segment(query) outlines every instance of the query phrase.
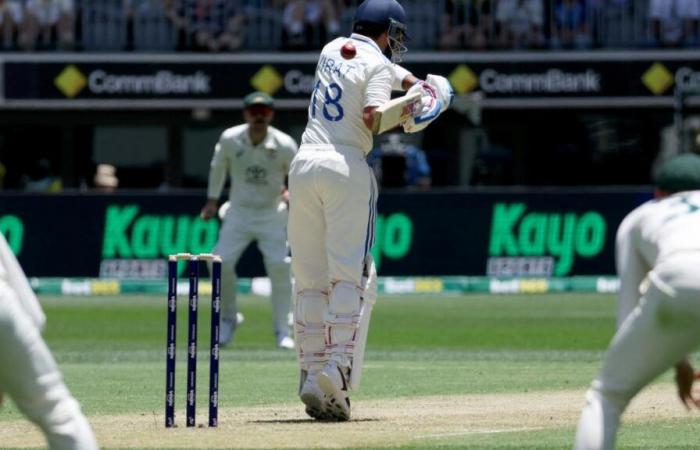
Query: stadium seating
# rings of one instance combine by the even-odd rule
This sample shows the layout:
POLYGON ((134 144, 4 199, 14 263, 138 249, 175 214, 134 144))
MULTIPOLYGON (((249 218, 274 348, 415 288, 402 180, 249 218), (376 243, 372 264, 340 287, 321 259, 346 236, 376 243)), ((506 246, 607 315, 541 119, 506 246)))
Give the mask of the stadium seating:
MULTIPOLYGON (((663 19, 660 26, 681 28, 687 26, 691 33, 670 44, 659 38, 659 32, 654 33, 654 19, 650 14, 658 0, 574 0, 571 4, 579 10, 562 10, 563 0, 527 0, 535 6, 529 12, 538 11, 544 41, 533 45, 504 40, 500 30, 505 22, 501 10, 511 4, 512 0, 487 0, 464 2, 460 0, 401 0, 408 14, 412 50, 440 49, 447 24, 465 24, 469 27, 483 23, 484 42, 476 43, 468 31, 456 49, 588 48, 635 48, 655 46, 692 46, 697 44, 700 17, 686 18, 687 24, 670 24, 671 20, 663 19), (573 30, 581 39, 576 44, 563 42, 561 37, 573 30), (450 3, 455 5, 450 16, 446 12, 450 3)), ((70 5, 68 13, 73 14, 76 40, 73 49, 79 51, 145 51, 208 50, 195 47, 191 34, 184 32, 184 23, 194 23, 192 17, 196 8, 194 0, 73 0, 62 4, 70 5)), ((245 35, 240 51, 276 51, 290 47, 286 41, 282 19, 285 2, 277 0, 238 0, 233 9, 227 3, 224 11, 237 10, 245 15, 245 35)), ((349 32, 355 8, 362 0, 327 0, 336 6, 341 35, 349 32)), ((319 49, 329 36, 311 27, 301 49, 319 49)), ((2 51, 18 50, 23 47, 20 42, 10 43, 6 36, 2 43, 2 51)), ((13 4, 25 7, 29 0, 13 0, 13 4)), ((516 14, 510 12, 512 18, 523 21, 523 11, 516 14)), ((15 34, 19 42, 22 35, 21 29, 15 34)), ((4 34, 12 34, 6 27, 4 34)), ((232 51, 220 47, 218 51, 232 51)))

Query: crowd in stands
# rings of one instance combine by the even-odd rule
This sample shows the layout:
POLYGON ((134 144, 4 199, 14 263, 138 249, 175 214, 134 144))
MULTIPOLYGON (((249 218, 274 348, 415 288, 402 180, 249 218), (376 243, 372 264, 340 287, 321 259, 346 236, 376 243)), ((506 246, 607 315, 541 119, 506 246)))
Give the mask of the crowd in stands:
MULTIPOLYGON (((0 46, 1 50, 154 51, 177 50, 215 52, 253 50, 306 50, 319 48, 327 39, 349 32, 354 9, 360 0, 0 0, 0 46)), ((403 0, 413 37, 412 48, 454 50, 628 47, 677 47, 696 46, 700 40, 700 0, 403 0)))

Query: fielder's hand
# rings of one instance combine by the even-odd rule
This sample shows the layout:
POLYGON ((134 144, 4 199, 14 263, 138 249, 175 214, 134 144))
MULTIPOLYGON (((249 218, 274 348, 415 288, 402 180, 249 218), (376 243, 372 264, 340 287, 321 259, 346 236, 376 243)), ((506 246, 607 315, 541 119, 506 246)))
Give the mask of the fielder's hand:
POLYGON ((218 203, 216 199, 208 199, 205 205, 202 209, 200 213, 200 217, 204 220, 208 220, 216 216, 218 211, 218 207, 217 203, 218 203))
POLYGON ((694 407, 700 408, 700 398, 694 397, 692 391, 692 387, 695 380, 700 379, 700 372, 696 372, 687 359, 675 365, 676 374, 675 377, 678 395, 681 401, 688 410, 694 407))

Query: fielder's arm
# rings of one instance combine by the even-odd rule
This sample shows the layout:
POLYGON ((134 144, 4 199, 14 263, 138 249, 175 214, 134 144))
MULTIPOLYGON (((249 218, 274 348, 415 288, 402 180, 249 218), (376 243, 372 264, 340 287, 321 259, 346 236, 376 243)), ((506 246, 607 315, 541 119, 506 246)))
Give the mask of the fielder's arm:
POLYGON ((216 216, 218 208, 218 200, 215 198, 208 198, 205 204, 200 213, 201 220, 208 220, 216 216))
POLYGON ((621 223, 616 233, 615 252, 616 271, 620 280, 620 286, 618 294, 617 330, 622 324, 639 303, 641 288, 645 291, 648 287, 648 279, 643 283, 651 269, 638 251, 640 214, 635 210, 627 215, 621 223))
POLYGON ((229 164, 224 145, 224 135, 223 133, 217 144, 216 144, 210 165, 207 194, 207 200, 200 213, 201 219, 206 220, 216 217, 218 210, 218 201, 224 186, 226 180, 228 164, 229 164))

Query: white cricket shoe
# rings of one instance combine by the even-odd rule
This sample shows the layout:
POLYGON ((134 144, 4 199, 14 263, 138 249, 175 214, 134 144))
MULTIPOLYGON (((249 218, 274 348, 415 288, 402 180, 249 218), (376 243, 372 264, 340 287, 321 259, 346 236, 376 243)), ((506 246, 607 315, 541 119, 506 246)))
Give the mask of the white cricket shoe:
POLYGON ((292 350, 295 348, 295 344, 293 339, 291 337, 287 336, 282 336, 277 339, 277 347, 283 349, 287 349, 292 350))
POLYGON ((324 394, 321 390, 318 384, 317 379, 315 374, 310 374, 307 377, 299 393, 300 398, 306 407, 305 410, 306 414, 315 419, 320 420, 330 420, 327 411, 328 404, 324 394))
POLYGON ((235 327, 232 320, 227 318, 221 319, 219 334, 219 343, 221 346, 225 346, 229 344, 233 339, 234 334, 237 327, 243 323, 245 319, 243 315, 239 312, 236 316, 236 322, 235 327))
POLYGON ((335 361, 329 361, 317 376, 320 389, 326 396, 328 400, 328 414, 332 420, 341 421, 348 421, 350 418, 350 400, 348 396, 348 387, 344 371, 339 367, 335 361))

